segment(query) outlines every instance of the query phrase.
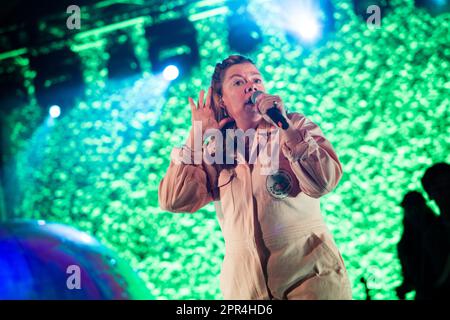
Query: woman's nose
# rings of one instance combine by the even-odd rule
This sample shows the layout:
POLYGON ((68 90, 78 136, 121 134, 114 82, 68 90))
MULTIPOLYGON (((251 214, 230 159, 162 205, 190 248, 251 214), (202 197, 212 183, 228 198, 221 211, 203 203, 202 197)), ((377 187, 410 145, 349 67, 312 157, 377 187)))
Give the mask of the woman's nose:
POLYGON ((248 86, 247 87, 245 91, 245 93, 252 92, 253 90, 253 92, 258 90, 256 84, 252 84, 248 86))

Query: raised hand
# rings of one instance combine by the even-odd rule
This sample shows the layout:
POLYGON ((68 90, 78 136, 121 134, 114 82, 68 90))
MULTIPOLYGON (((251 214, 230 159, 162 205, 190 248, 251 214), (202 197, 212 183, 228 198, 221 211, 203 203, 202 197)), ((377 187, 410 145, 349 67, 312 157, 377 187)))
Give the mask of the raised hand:
POLYGON ((197 105, 191 97, 189 97, 189 103, 191 108, 192 116, 191 114, 192 127, 194 127, 195 122, 201 122, 202 130, 202 134, 209 129, 220 129, 227 123, 234 120, 231 118, 226 118, 222 120, 218 123, 214 115, 214 111, 211 107, 211 99, 212 89, 213 88, 209 87, 205 102, 204 97, 204 90, 201 90, 199 95, 197 105))

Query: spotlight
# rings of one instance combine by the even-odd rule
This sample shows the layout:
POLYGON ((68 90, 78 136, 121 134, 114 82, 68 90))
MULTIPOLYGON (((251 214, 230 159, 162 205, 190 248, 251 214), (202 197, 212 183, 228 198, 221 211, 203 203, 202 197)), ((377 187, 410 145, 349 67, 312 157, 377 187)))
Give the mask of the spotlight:
POLYGON ((302 42, 306 44, 312 44, 318 42, 325 34, 334 30, 334 22, 333 13, 334 9, 330 1, 331 0, 323 0, 319 1, 305 0, 296 1, 288 0, 281 0, 281 19, 283 28, 286 29, 288 38, 300 40, 302 42))
POLYGON ((302 40, 304 40, 308 42, 312 42, 316 40, 320 37, 322 30, 321 32, 322 27, 320 23, 318 18, 312 14, 306 12, 300 16, 295 25, 297 32, 302 40))
POLYGON ((179 73, 179 71, 177 67, 173 65, 170 65, 166 67, 163 72, 163 76, 166 80, 170 81, 174 80, 178 77, 179 73))
POLYGON ((57 105, 52 105, 49 109, 49 115, 53 118, 58 118, 60 116, 61 112, 61 110, 59 106, 57 105))

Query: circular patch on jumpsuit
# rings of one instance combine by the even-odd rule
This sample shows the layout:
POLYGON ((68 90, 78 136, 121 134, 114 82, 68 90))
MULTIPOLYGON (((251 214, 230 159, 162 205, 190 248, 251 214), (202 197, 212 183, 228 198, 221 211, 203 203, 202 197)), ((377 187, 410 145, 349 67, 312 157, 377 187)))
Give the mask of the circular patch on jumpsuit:
POLYGON ((267 176, 266 181, 266 186, 269 193, 273 197, 278 199, 282 199, 288 196, 293 187, 293 180, 291 176, 287 171, 283 170, 279 170, 279 171, 272 175, 267 176))

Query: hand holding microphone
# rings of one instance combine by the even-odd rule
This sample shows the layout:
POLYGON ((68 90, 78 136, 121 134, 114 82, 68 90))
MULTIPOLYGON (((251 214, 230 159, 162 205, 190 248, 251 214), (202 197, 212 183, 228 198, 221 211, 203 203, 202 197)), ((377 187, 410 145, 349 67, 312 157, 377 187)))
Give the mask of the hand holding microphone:
POLYGON ((251 102, 256 105, 257 109, 263 116, 267 120, 267 116, 273 124, 280 128, 286 130, 289 126, 287 119, 286 113, 282 107, 281 99, 277 96, 272 96, 264 94, 264 92, 260 91, 255 91, 251 97, 251 102))

